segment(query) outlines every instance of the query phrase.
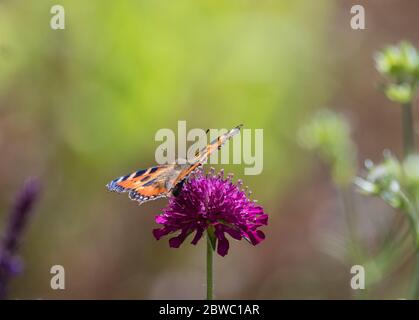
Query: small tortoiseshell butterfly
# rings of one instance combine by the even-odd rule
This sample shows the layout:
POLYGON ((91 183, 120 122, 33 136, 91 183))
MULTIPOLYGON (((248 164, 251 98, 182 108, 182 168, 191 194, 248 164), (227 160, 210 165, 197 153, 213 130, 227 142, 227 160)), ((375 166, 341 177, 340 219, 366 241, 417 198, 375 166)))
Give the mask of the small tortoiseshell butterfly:
POLYGON ((110 191, 122 193, 127 191, 130 199, 137 201, 141 204, 149 200, 153 200, 171 195, 177 196, 181 190, 183 183, 194 170, 201 166, 216 149, 220 149, 223 144, 235 135, 239 133, 242 126, 241 124, 228 132, 220 136, 197 153, 193 159, 188 163, 181 164, 176 161, 172 164, 161 165, 138 171, 132 173, 118 178, 112 181, 106 185, 110 191))

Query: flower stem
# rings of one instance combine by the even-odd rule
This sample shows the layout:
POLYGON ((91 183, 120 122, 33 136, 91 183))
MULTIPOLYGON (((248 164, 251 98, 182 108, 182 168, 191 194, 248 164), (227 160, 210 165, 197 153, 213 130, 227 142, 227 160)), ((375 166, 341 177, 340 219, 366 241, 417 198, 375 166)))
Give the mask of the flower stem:
POLYGON ((413 277, 411 285, 411 298, 414 299, 419 299, 419 248, 416 248, 415 251, 415 259, 413 273, 413 277))
POLYGON ((415 256, 414 254, 415 259, 413 268, 413 272, 411 284, 411 299, 419 299, 419 247, 418 228, 418 224, 416 216, 416 210, 415 210, 411 213, 415 215, 410 218, 412 227, 412 235, 415 247, 415 256))
POLYGON ((414 264, 411 285, 410 283, 411 289, 411 299, 419 299, 419 234, 418 232, 419 228, 418 217, 418 213, 416 205, 410 201, 409 197, 403 192, 399 192, 402 198, 407 206, 407 214, 409 221, 411 229, 412 236, 415 252, 415 259, 414 264))
POLYGON ((213 298, 213 250, 210 238, 210 237, 207 233, 207 300, 212 300, 213 298))
POLYGON ((412 105, 409 101, 408 103, 402 105, 402 125, 403 135, 404 155, 406 156, 413 152, 414 150, 414 137, 413 122, 412 109, 412 105))

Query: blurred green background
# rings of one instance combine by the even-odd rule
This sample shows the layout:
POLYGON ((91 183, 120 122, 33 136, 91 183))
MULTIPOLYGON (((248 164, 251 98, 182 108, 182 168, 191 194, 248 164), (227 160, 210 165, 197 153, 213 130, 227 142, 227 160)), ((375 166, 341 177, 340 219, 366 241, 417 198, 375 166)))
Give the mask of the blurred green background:
MULTIPOLYGON (((177 129, 177 120, 186 120, 188 128, 230 128, 240 123, 251 129, 264 128, 264 171, 259 176, 243 176, 243 166, 226 166, 245 182, 270 216, 266 241, 254 248, 244 242, 231 242, 230 255, 215 260, 215 296, 222 299, 333 298, 352 298, 349 267, 323 250, 321 238, 329 233, 340 234, 343 228, 338 200, 327 169, 300 149, 297 143, 297 130, 314 109, 327 105, 342 110, 355 126, 354 138, 359 147, 359 158, 380 159, 382 149, 389 147, 400 152, 398 113, 374 87, 377 80, 371 54, 388 43, 407 39, 418 45, 417 16, 419 4, 409 0, 397 1, 222 1, 102 0, 40 1, 2 0, 0 6, 0 227, 4 222, 13 196, 26 176, 40 176, 43 184, 43 195, 22 248, 25 265, 25 273, 13 281, 11 298, 140 298, 144 299, 173 298, 204 298, 205 280, 205 248, 202 242, 196 247, 186 244, 175 250, 169 248, 166 239, 158 242, 153 238, 154 218, 167 201, 161 200, 138 206, 125 196, 108 193, 104 185, 117 176, 154 164, 155 132, 162 128, 177 129), (367 30, 357 31, 350 29, 350 9, 353 4, 364 4, 367 15, 367 30), (50 288, 50 266, 62 264, 66 271, 66 291, 55 291, 50 288), (51 6, 58 3, 65 7, 65 30, 50 29, 51 6)), ((392 212, 378 202, 359 199, 360 205, 372 216, 363 226, 365 238, 373 238, 377 225, 385 225, 392 212)), ((391 283, 373 297, 395 297, 402 291, 391 283)), ((339 239, 331 238, 336 250, 339 256, 339 239)), ((399 271, 400 278, 408 274, 408 268, 399 271)))

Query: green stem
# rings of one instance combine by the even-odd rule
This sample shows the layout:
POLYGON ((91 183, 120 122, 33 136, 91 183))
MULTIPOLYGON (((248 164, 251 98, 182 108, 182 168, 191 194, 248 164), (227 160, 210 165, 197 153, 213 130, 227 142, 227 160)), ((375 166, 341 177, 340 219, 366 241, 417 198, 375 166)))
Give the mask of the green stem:
MULTIPOLYGON (((419 244, 418 231, 419 229, 417 220, 418 218, 417 211, 413 204, 408 201, 409 206, 411 210, 409 216, 415 248, 415 259, 413 272, 413 276, 411 284, 411 295, 412 299, 419 299, 419 244)), ((414 133, 413 124, 412 105, 411 101, 402 105, 402 125, 403 135, 404 153, 405 157, 414 152, 414 133)))
POLYGON ((413 268, 413 272, 411 286, 411 298, 414 299, 419 299, 419 248, 418 227, 416 211, 417 210, 412 210, 410 217, 412 231, 412 235, 414 243, 415 255, 415 259, 413 268))
POLYGON ((211 243, 211 241, 209 236, 207 233, 207 300, 212 300, 213 298, 213 249, 211 243))
POLYGON ((419 299, 419 248, 417 247, 416 246, 415 253, 415 259, 413 273, 413 277, 411 287, 411 295, 412 299, 419 299))
POLYGON ((414 150, 414 137, 413 122, 412 109, 412 105, 409 101, 409 103, 403 104, 402 107, 402 125, 403 135, 404 155, 406 156, 413 152, 414 150))
POLYGON ((419 228, 418 219, 418 214, 416 205, 410 201, 409 197, 403 192, 400 192, 400 194, 404 200, 407 206, 407 213, 411 228, 412 236, 414 244, 415 254, 415 259, 412 278, 411 287, 411 299, 419 299, 419 241, 418 232, 419 228))

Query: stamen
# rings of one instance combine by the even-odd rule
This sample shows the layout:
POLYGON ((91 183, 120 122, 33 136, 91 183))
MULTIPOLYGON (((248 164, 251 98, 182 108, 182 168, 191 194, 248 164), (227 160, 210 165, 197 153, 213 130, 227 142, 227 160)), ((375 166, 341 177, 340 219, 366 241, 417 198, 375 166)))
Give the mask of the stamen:
POLYGON ((224 169, 222 169, 218 172, 220 173, 218 174, 221 179, 225 178, 224 177, 224 169))
POLYGON ((216 171, 214 167, 211 167, 209 171, 211 176, 214 176, 215 172, 216 171))

